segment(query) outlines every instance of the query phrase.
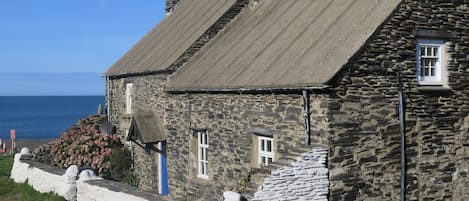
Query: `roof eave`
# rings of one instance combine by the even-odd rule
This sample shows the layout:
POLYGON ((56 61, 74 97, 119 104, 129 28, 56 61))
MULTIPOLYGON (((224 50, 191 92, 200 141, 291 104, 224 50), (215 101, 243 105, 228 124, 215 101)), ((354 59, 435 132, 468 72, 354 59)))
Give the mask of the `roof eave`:
POLYGON ((176 88, 167 88, 166 87, 165 92, 172 93, 253 93, 260 92, 258 93, 273 92, 282 92, 291 91, 314 90, 325 90, 329 88, 331 86, 324 84, 317 84, 319 85, 303 86, 298 86, 270 87, 252 87, 230 88, 176 88))
POLYGON ((142 76, 160 74, 170 74, 174 72, 174 70, 164 69, 160 70, 150 71, 132 72, 128 72, 117 74, 112 74, 106 73, 101 76, 106 77, 107 77, 115 79, 118 78, 130 77, 137 76, 142 76))

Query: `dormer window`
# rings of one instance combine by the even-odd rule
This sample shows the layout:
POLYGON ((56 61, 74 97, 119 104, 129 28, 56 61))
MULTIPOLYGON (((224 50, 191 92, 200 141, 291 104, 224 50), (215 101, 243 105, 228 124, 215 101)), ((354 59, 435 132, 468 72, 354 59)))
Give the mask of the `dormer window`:
POLYGON ((445 44, 443 40, 425 40, 421 39, 423 40, 418 40, 417 47, 417 79, 419 85, 435 85, 440 86, 444 84, 444 77, 446 70, 445 62, 444 58, 445 44))

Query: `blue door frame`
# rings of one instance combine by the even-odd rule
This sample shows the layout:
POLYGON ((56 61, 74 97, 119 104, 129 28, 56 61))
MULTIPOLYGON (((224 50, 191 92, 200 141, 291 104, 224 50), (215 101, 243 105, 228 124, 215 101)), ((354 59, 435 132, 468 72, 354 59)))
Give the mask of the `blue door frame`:
POLYGON ((167 170, 166 151, 166 141, 162 141, 161 144, 160 161, 161 167, 160 172, 161 170, 161 176, 160 180, 161 184, 161 194, 166 195, 170 194, 169 193, 168 180, 167 170))

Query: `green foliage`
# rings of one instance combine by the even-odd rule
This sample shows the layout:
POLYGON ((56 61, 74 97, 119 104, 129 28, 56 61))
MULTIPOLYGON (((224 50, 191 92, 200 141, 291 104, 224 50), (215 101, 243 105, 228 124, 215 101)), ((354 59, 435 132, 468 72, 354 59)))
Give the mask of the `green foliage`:
POLYGON ((254 171, 250 171, 249 173, 248 171, 248 174, 241 178, 240 182, 236 190, 236 192, 241 193, 243 192, 246 187, 246 184, 251 181, 251 177, 254 173, 254 171))
POLYGON ((17 184, 13 180, 9 179, 13 162, 13 156, 9 155, 0 155, 0 199, 3 201, 15 201, 19 200, 24 201, 64 201, 65 199, 56 195, 52 193, 41 193, 36 191, 30 186, 26 183, 17 184))
POLYGON ((137 186, 138 182, 136 177, 133 173, 131 168, 132 166, 132 162, 131 153, 127 148, 123 147, 122 148, 118 148, 114 149, 113 150, 110 156, 110 166, 109 170, 105 176, 105 178, 123 182, 128 184, 132 186, 137 186))
POLYGON ((11 155, 0 155, 0 177, 4 177, 2 176, 8 177, 10 176, 11 170, 13 163, 13 156, 11 155))

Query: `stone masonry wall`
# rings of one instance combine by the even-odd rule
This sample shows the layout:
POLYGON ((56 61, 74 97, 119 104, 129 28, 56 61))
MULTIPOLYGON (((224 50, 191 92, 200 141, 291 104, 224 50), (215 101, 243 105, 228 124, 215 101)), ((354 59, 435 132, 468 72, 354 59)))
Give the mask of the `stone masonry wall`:
MULTIPOLYGON (((132 111, 154 110, 159 112, 162 116, 168 129, 167 148, 167 159, 170 197, 176 199, 203 200, 211 200, 221 199, 224 190, 235 190, 242 178, 249 174, 252 164, 253 131, 262 130, 272 132, 275 142, 276 158, 289 153, 289 149, 300 147, 306 147, 304 138, 303 99, 302 94, 266 94, 262 95, 248 94, 168 94, 163 91, 166 81, 166 75, 151 75, 113 79, 108 83, 112 90, 109 96, 111 104, 110 113, 111 120, 121 135, 126 136, 125 130, 129 128, 131 115, 125 113, 125 84, 129 82, 133 83, 132 111), (194 129, 206 129, 209 136, 209 180, 198 179, 196 175, 197 156, 193 154, 194 129)), ((157 193, 157 173, 156 154, 152 150, 149 155, 144 149, 133 143, 132 148, 134 155, 134 167, 139 179, 140 188, 157 193)), ((327 145, 326 135, 328 131, 326 95, 312 95, 310 97, 312 147, 327 145)))
MULTIPOLYGON (((174 194, 183 196, 182 198, 192 200, 219 200, 224 190, 235 190, 241 180, 247 176, 252 167, 253 130, 260 129, 272 131, 274 138, 274 150, 277 158, 283 155, 288 155, 290 149, 306 146, 304 138, 303 99, 301 94, 276 94, 254 95, 247 94, 243 95, 233 94, 175 94, 170 97, 171 102, 166 110, 170 135, 167 143, 168 149, 168 168, 170 180, 170 191, 174 194), (195 171, 197 166, 197 156, 191 152, 191 141, 194 137, 194 129, 206 129, 209 136, 209 149, 208 153, 209 169, 209 180, 198 179, 195 171)), ((327 127, 326 113, 327 105, 320 104, 327 97, 312 95, 311 100, 311 111, 314 117, 311 118, 312 132, 314 147, 327 145, 326 137, 327 127)))
POLYGON ((469 99, 469 13, 468 4, 454 5, 452 1, 417 1, 405 0, 363 49, 341 72, 333 81, 331 99, 336 98, 337 102, 329 104, 329 118, 331 123, 329 164, 331 185, 330 200, 399 200, 400 180, 400 137, 398 113, 398 101, 396 72, 402 71, 406 95, 407 153, 407 200, 463 200, 468 197, 467 185, 468 177, 467 154, 469 144, 467 136, 467 122, 469 99), (430 91, 417 85, 416 76, 416 42, 415 29, 447 30, 457 37, 446 39, 446 59, 449 89, 438 89, 430 91))
MULTIPOLYGON (((139 76, 116 79, 111 79, 108 84, 111 88, 109 96, 110 105, 109 114, 111 121, 117 128, 117 133, 121 135, 124 140, 127 134, 126 131, 130 128, 131 114, 125 114, 125 103, 126 99, 125 94, 125 87, 126 83, 133 83, 132 98, 132 112, 153 110, 163 114, 164 109, 167 101, 167 95, 163 90, 166 80, 167 75, 163 74, 157 75, 139 76)), ((158 180, 157 175, 157 165, 156 161, 157 155, 154 151, 150 151, 150 153, 146 153, 144 148, 135 143, 131 143, 131 150, 133 154, 135 171, 138 175, 139 185, 141 189, 149 190, 157 192, 158 180)))

